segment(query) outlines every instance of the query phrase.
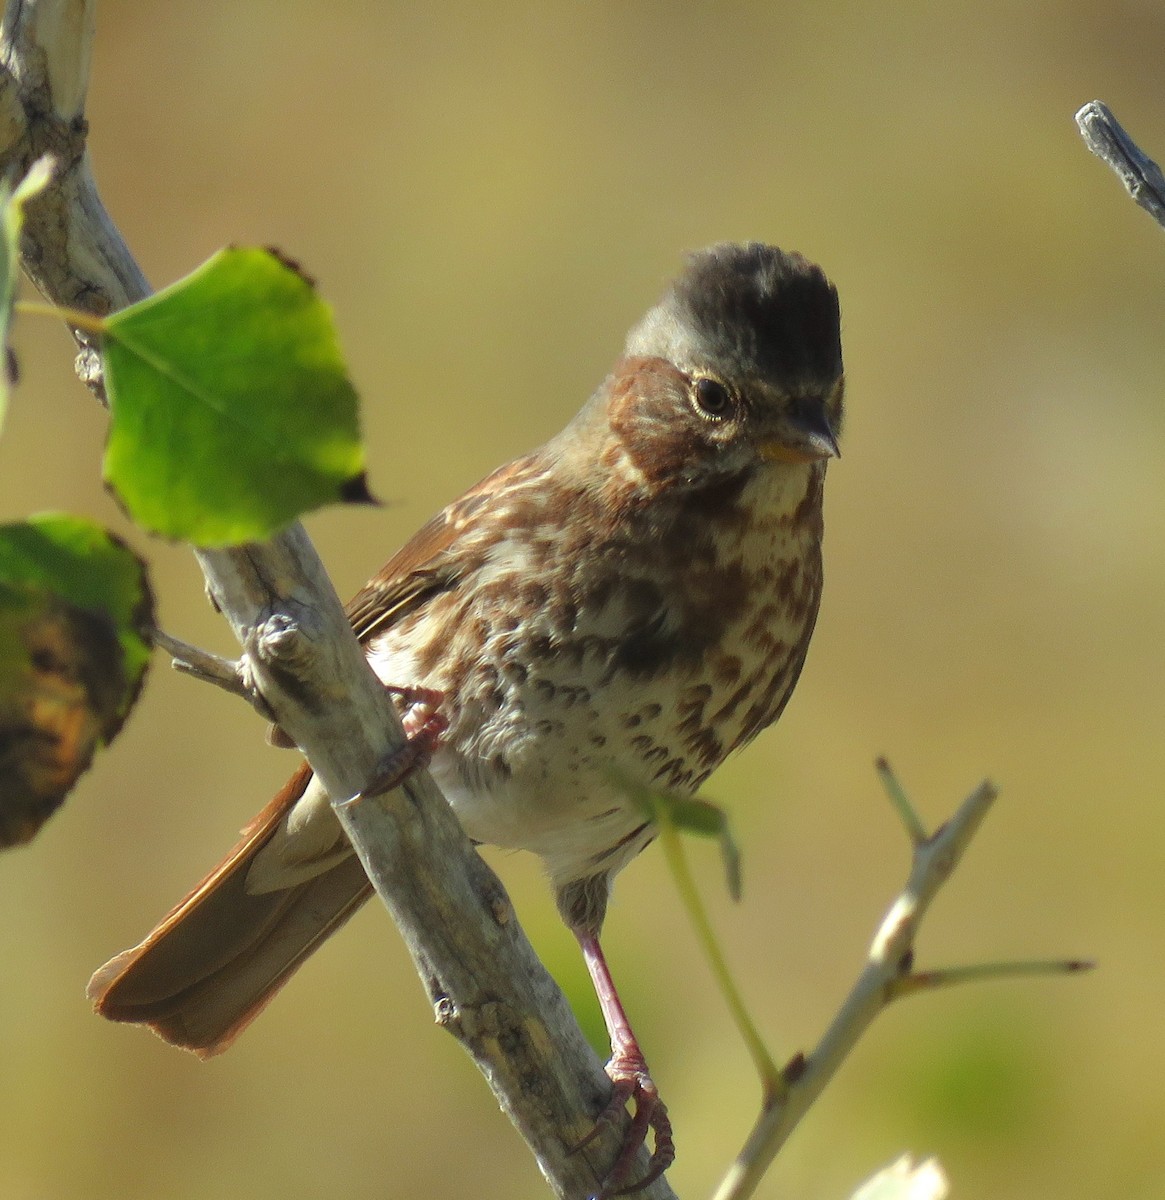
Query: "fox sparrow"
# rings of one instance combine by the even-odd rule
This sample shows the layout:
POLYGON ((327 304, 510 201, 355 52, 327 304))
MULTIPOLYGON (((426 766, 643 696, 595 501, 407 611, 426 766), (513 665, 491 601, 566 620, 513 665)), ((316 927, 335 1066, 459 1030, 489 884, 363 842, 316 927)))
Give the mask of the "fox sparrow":
MULTIPOLYGON (((546 865, 561 914, 580 942, 611 1035, 612 1110, 635 1100, 629 1140, 605 1183, 608 1195, 624 1187, 637 1148, 654 1131, 653 1179, 673 1155, 668 1120, 611 980, 598 940, 613 877, 652 840, 653 832, 620 780, 691 794, 729 754, 778 718, 799 676, 818 609, 821 584, 822 492, 827 460, 837 455, 843 388, 837 293, 821 271, 801 256, 756 243, 718 245, 699 253, 630 334, 612 373, 569 425, 545 445, 493 473, 430 521, 352 601, 347 612, 374 669, 384 683, 406 687, 400 705, 432 735, 424 701, 439 692, 442 733, 433 750, 432 771, 471 839, 534 851, 546 865)), ((110 1019, 148 1024, 167 1040, 206 1056, 226 1048, 299 964, 371 894, 321 787, 305 765, 251 825, 226 860, 139 945, 100 968, 89 986, 98 1011, 110 1019)))

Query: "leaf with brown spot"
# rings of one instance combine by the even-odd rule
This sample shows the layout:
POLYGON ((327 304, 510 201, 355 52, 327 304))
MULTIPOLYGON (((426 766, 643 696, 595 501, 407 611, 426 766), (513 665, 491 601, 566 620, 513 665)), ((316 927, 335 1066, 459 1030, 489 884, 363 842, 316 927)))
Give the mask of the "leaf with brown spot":
POLYGON ((149 656, 153 614, 152 599, 142 562, 120 541, 88 522, 65 516, 48 516, 0 527, 0 847, 30 841, 90 764, 97 748, 115 737, 139 692, 149 656))

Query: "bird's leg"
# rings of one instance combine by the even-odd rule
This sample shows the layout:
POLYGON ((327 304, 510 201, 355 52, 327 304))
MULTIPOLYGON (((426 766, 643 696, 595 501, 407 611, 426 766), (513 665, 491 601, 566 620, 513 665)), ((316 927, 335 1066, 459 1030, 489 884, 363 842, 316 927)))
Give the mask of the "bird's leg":
POLYGON ((448 720, 438 711, 444 697, 440 691, 426 688, 385 685, 387 691, 401 699, 406 707, 401 719, 406 738, 405 744, 388 755, 379 765, 375 776, 362 793, 365 797, 387 793, 400 785, 413 772, 427 767, 442 735, 447 730, 448 720))
POLYGON ((575 928, 575 932, 598 999, 610 1038, 612 1054, 605 1070, 614 1085, 611 1100, 596 1120, 595 1127, 577 1148, 587 1145, 604 1126, 616 1123, 628 1102, 635 1101, 631 1123, 619 1154, 605 1178, 597 1200, 638 1191, 658 1179, 674 1162, 675 1152, 671 1124, 618 994, 597 935, 575 928), (641 1179, 628 1186, 625 1181, 640 1148, 646 1141, 650 1129, 654 1135, 654 1147, 647 1172, 641 1179))

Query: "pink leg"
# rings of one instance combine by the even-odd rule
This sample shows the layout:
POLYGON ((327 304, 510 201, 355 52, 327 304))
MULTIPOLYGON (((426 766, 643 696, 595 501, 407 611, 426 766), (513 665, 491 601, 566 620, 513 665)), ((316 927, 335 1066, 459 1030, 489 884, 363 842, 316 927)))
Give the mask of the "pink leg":
POLYGON ((625 1141, 596 1198, 601 1200, 638 1191, 658 1179, 674 1162, 675 1152, 671 1124, 614 984, 597 936, 576 931, 576 935, 597 995, 611 1041, 612 1055, 605 1069, 613 1084, 612 1099, 596 1120, 596 1126, 579 1145, 579 1150, 595 1138, 603 1127, 616 1123, 629 1101, 634 1101, 635 1108, 625 1141), (654 1133, 654 1148, 646 1175, 633 1184, 626 1186, 625 1181, 640 1148, 646 1141, 650 1130, 654 1133))

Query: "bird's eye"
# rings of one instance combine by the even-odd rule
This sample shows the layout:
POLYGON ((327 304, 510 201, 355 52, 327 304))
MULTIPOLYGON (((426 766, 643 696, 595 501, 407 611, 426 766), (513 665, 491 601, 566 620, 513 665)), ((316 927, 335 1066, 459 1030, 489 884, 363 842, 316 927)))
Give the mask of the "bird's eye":
POLYGON ((706 376, 696 379, 694 387, 694 396, 696 404, 703 415, 716 419, 722 419, 728 416, 733 408, 733 400, 726 386, 718 380, 706 376))

